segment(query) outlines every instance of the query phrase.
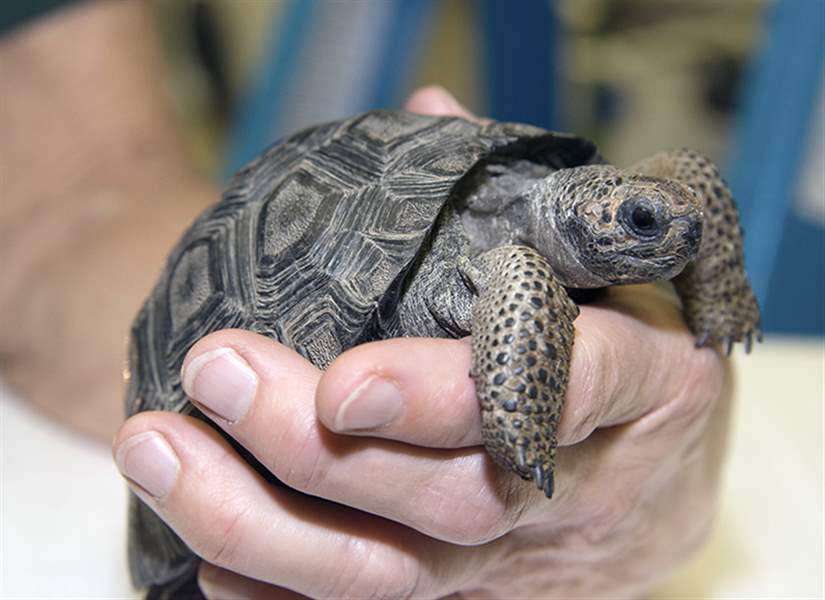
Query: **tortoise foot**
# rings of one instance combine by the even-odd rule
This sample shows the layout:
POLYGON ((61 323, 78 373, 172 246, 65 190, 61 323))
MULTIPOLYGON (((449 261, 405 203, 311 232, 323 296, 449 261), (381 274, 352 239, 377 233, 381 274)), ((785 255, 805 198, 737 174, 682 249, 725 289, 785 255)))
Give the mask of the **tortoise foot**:
POLYGON ((473 376, 482 410, 482 433, 486 449, 496 463, 511 470, 524 479, 530 480, 549 497, 553 495, 556 434, 567 386, 574 333, 573 321, 578 314, 578 309, 555 278, 548 263, 532 249, 521 246, 505 246, 486 252, 473 261, 475 269, 464 269, 464 275, 470 278, 478 294, 473 310, 472 328, 473 346, 473 376))
POLYGON ((729 356, 732 352, 733 347, 735 343, 742 343, 746 354, 750 354, 753 348, 754 341, 761 343, 763 340, 763 334, 758 324, 748 329, 740 330, 734 333, 727 333, 722 335, 716 334, 707 329, 696 335, 696 348, 713 346, 717 344, 721 345, 725 354, 729 356))
POLYGON ((685 320, 696 337, 696 347, 720 346, 729 355, 734 343, 742 342, 747 353, 751 351, 754 339, 761 342, 760 311, 744 269, 743 240, 737 208, 729 188, 721 176, 717 167, 707 158, 691 150, 676 150, 658 154, 643 161, 630 169, 635 172, 679 181, 692 189, 705 217, 699 254, 673 282, 682 300, 685 320))

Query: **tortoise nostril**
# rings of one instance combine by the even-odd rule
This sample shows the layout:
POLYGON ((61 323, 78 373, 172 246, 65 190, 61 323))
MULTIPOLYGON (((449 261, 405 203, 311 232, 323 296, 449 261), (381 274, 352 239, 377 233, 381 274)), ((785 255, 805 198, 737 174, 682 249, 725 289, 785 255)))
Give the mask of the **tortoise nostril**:
POLYGON ((700 219, 696 219, 690 225, 683 235, 685 240, 694 251, 698 249, 701 241, 703 229, 703 224, 700 219))

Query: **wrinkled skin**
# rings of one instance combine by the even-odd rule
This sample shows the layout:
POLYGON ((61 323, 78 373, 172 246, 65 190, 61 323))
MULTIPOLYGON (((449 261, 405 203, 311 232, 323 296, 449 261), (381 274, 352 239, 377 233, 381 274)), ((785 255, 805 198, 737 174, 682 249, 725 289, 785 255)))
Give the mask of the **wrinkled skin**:
MULTIPOLYGON (((558 492, 550 503, 541 491, 493 465, 481 445, 479 406, 469 373, 471 353, 469 340, 396 339, 363 345, 342 354, 324 374, 288 348, 248 332, 228 330, 207 336, 191 349, 182 374, 188 394, 214 421, 290 487, 318 498, 312 500, 269 485, 213 430, 187 417, 169 413, 142 413, 128 420, 114 439, 115 459, 135 491, 204 559, 199 576, 207 597, 283 598, 303 594, 315 597, 548 597, 639 596, 663 578, 704 540, 713 514, 731 401, 725 364, 715 349, 696 349, 671 291, 647 285, 611 289, 603 302, 580 308, 567 397, 559 428, 558 492), (400 391, 400 405, 394 410, 358 411, 352 392, 366 390, 386 400, 389 387, 366 383, 377 375, 400 391), (162 478, 147 469, 146 455, 134 451, 148 438, 165 451, 171 474, 162 478), (239 408, 240 388, 228 385, 227 366, 251 369, 254 392, 248 408, 239 408), (230 421, 217 416, 206 404, 232 411, 230 421), (205 363, 199 358, 216 349, 231 349, 211 356, 225 358, 205 363)), ((461 114, 464 110, 440 90, 428 88, 410 99, 410 109, 437 114, 461 114)))

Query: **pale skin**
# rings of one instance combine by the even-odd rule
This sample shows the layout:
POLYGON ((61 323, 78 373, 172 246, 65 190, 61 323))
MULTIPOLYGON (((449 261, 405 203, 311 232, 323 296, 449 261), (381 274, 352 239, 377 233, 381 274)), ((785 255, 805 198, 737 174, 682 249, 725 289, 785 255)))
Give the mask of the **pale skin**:
MULTIPOLYGON (((177 465, 164 493, 154 496, 126 475, 131 487, 203 557, 200 583, 210 598, 367 597, 640 597, 701 545, 713 517, 730 411, 730 378, 726 364, 713 349, 695 349, 672 292, 655 286, 614 288, 604 302, 584 307, 578 319, 569 390, 560 429, 556 496, 550 502, 529 484, 494 466, 481 447, 480 418, 469 369, 469 340, 405 339, 371 343, 346 352, 323 373, 289 349, 248 332, 223 331, 204 338, 190 350, 185 369, 206 353, 227 347, 256 374, 252 402, 230 422, 215 416, 215 423, 248 448, 276 476, 313 498, 268 485, 212 429, 175 413, 143 413, 128 420, 115 435, 114 452, 120 468, 127 468, 135 437, 155 431, 177 465), (351 431, 337 412, 374 375, 394 382, 401 394, 400 412, 383 426, 351 431)), ((80 5, 13 34, 0 44, 0 69, 18 84, 9 86, 0 142, 9 178, 0 217, 4 241, 0 263, 11 266, 0 290, 4 374, 40 406, 79 428, 102 435, 111 430, 121 406, 120 376, 127 325, 160 269, 164 255, 190 219, 216 196, 187 163, 157 81, 159 70, 143 5, 127 2, 80 5), (77 67, 98 94, 85 94, 69 70, 77 67), (83 61, 70 61, 88 43, 83 61), (71 39, 75 53, 60 52, 71 39), (38 278, 22 276, 35 268, 38 278)), ((422 113, 470 115, 442 90, 428 87, 412 96, 406 107, 422 113)), ((202 401, 197 377, 185 372, 194 401, 202 401)))

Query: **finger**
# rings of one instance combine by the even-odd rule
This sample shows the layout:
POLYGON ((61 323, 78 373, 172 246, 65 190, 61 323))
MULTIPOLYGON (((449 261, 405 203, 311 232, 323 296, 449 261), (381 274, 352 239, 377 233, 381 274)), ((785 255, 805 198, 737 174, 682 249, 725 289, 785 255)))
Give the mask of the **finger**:
POLYGON ((408 597, 412 595, 437 595, 452 591, 465 573, 465 565, 480 569, 491 557, 492 547, 458 548, 422 535, 400 525, 352 509, 297 494, 285 488, 268 485, 214 430, 198 420, 177 414, 150 412, 131 417, 118 433, 113 446, 116 463, 134 491, 203 559, 226 570, 314 597, 408 597))
POLYGON ((452 95, 443 88, 439 86, 427 86, 418 89, 411 94, 404 104, 405 109, 415 113, 437 116, 457 116, 465 118, 469 120, 477 120, 477 117, 460 104, 452 95))
POLYGON ((318 417, 326 427, 335 432, 388 438, 421 446, 441 448, 455 448, 480 445, 481 441, 481 424, 474 384, 469 375, 471 364, 471 347, 468 340, 401 338, 361 345, 346 352, 333 362, 320 379, 316 396, 318 417))
MULTIPOLYGON (((595 429, 631 422, 646 415, 664 403, 684 395, 682 387, 686 373, 703 372, 712 387, 719 378, 713 353, 695 350, 691 336, 684 327, 676 301, 652 285, 614 291, 604 305, 581 306, 581 314, 575 322, 576 332, 568 391, 559 429, 559 444, 572 445, 590 436, 595 429)), ((481 445, 480 418, 474 383, 468 375, 472 359, 468 341, 409 339, 385 340, 356 347, 341 355, 321 377, 316 397, 318 417, 333 432, 393 439, 421 446, 449 448, 481 445)))
MULTIPOLYGON (((270 398, 284 407, 303 403, 306 398, 313 398, 322 372, 293 350, 259 335, 244 330, 228 329, 209 335, 197 342, 186 355, 181 372, 181 383, 186 394, 202 411, 229 431, 246 431, 248 425, 253 424, 260 428, 266 428, 269 436, 283 433, 283 427, 273 428, 267 408, 255 400, 259 397, 270 398), (270 382, 278 382, 277 394, 273 395, 270 382), (261 384, 258 374, 262 370, 267 379, 261 384)), ((309 419, 311 414, 303 417, 309 419)))
MULTIPOLYGON (((632 454, 619 438, 630 430, 612 430, 613 426, 638 422, 630 433, 637 434, 644 428, 654 434, 654 442, 634 445, 637 466, 653 463, 688 439, 685 422, 693 420, 700 429, 703 416, 718 394, 722 373, 716 353, 696 349, 685 327, 675 298, 657 286, 639 286, 615 290, 602 305, 584 306, 576 325, 576 338, 566 405, 560 425, 559 439, 562 446, 578 445, 569 453, 560 451, 558 481, 562 493, 554 505, 563 520, 566 506, 574 507, 588 486, 584 485, 588 473, 593 474, 595 465, 618 465, 632 454), (599 437, 591 434, 601 427, 606 432, 599 437), (596 437, 583 448, 581 441, 596 437), (615 456, 616 447, 625 448, 615 456)), ((345 431, 341 415, 360 400, 359 394, 368 398, 368 403, 386 400, 380 396, 369 399, 369 389, 377 382, 391 382, 398 390, 403 405, 394 418, 374 429, 349 429, 348 434, 385 437, 419 445, 480 444, 478 404, 472 382, 466 375, 470 355, 466 343, 430 340, 391 340, 365 345, 343 354, 322 376, 317 396, 319 418, 333 430, 345 431)), ((518 523, 529 522, 533 506, 546 518, 546 499, 529 497, 518 523)), ((457 483, 453 498, 459 498, 467 473, 453 472, 457 483)), ((634 487, 628 476, 618 487, 634 487)), ((376 390, 386 395, 386 384, 378 383, 376 390)), ((443 475, 432 478, 439 483, 443 475)), ((377 414, 389 414, 382 408, 377 414)), ((604 505, 590 501, 590 506, 604 505)))
POLYGON ((575 323, 576 331, 569 385, 558 433, 559 445, 573 445, 587 438, 597 429, 633 422, 651 414, 667 404, 694 397, 713 398, 723 383, 723 366, 714 352, 695 349, 692 337, 686 328, 675 296, 664 288, 652 285, 612 287, 608 299, 602 303, 581 307, 581 314, 575 323), (699 394, 688 394, 696 384, 705 387, 699 394))
MULTIPOLYGON (((251 350, 248 357, 262 381, 254 419, 220 423, 278 477, 297 489, 390 518, 432 536, 457 543, 477 543, 501 536, 517 524, 525 506, 535 501, 513 477, 491 466, 482 452, 474 448, 443 452, 377 440, 361 444, 350 436, 333 436, 318 428, 314 412, 307 408, 312 402, 294 395, 291 378, 279 373, 279 367, 290 371, 288 356, 304 361, 277 344, 246 332, 233 333, 251 338, 235 345, 251 350)), ((695 350, 680 318, 677 306, 649 296, 657 290, 649 286, 610 297, 609 307, 584 307, 579 319, 567 405, 561 421, 560 442, 565 446, 586 439, 596 428, 633 421, 668 402, 681 407, 680 414, 690 416, 714 395, 712 391, 714 353, 695 350), (688 393, 693 385, 708 385, 707 393, 688 393)), ((382 363, 383 345, 391 348, 403 339, 366 345, 351 354, 377 352, 369 361, 364 354, 342 373, 352 372, 349 379, 318 394, 333 407, 324 418, 327 422, 354 392, 376 375, 395 377, 419 386, 416 393, 402 398, 410 415, 421 414, 420 420, 410 416, 403 426, 374 434, 399 437, 418 446, 433 440, 440 420, 426 419, 426 415, 441 415, 447 407, 463 406, 447 429, 469 431, 462 443, 479 443, 477 404, 462 361, 441 354, 436 362, 445 365, 457 363, 455 393, 440 396, 427 361, 408 352, 386 353, 392 360, 382 363), (435 385, 432 393, 420 393, 429 384, 435 385), (416 373, 418 363, 426 367, 416 373)), ((576 474, 575 464, 560 460, 559 487, 564 486, 565 472, 576 474)), ((419 344, 462 344, 451 340, 405 340, 414 347, 419 344)), ((205 339, 191 354, 209 349, 205 339)), ((586 472, 588 465, 576 460, 586 472)))
POLYGON ((287 589, 251 579, 208 563, 203 561, 199 570, 198 579, 199 587, 209 600, 226 600, 234 598, 248 600, 302 600, 308 597, 287 589))
MULTIPOLYGON (((184 362, 182 381, 187 394, 222 428, 246 448, 281 481, 297 490, 391 519, 439 539, 464 544, 478 543, 499 537, 511 529, 527 496, 523 488, 508 474, 495 468, 480 446, 446 450, 426 448, 394 441, 333 434, 321 424, 315 412, 315 382, 321 376, 318 370, 295 353, 265 337, 244 331, 228 330, 205 337, 191 349, 184 362)), ((445 403, 462 406, 452 415, 459 427, 478 428, 478 405, 464 365, 454 385, 463 387, 463 397, 457 403, 451 394, 443 395, 445 403)), ((408 363, 410 353, 425 355, 433 348, 455 353, 466 362, 465 343, 453 340, 409 340, 410 352, 401 358, 408 363)), ((429 372, 417 371, 409 378, 410 392, 418 396, 439 392, 429 372)), ((408 404, 412 407, 432 408, 437 399, 429 404, 413 399, 408 404)), ((456 361, 444 360, 444 378, 455 375, 447 368, 456 361)), ((363 373, 372 366, 353 364, 354 372, 363 373)), ((426 431, 425 424, 414 424, 415 432, 426 431)))

